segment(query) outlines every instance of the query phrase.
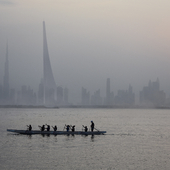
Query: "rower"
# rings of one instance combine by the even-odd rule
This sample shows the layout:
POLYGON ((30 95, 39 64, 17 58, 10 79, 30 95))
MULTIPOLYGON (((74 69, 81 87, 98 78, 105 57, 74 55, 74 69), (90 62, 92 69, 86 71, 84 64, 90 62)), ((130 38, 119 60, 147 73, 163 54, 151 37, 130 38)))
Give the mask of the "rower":
POLYGON ((84 126, 84 127, 85 132, 89 131, 88 130, 87 126, 84 126))
POLYGON ((55 130, 53 131, 57 131, 57 126, 55 124, 54 128, 53 126, 51 127, 55 130))
POLYGON ((67 125, 66 127, 67 133, 69 131, 70 127, 70 125, 67 125))
POLYGON ((93 133, 94 127, 95 125, 93 121, 91 121, 91 130, 93 133))
POLYGON ((27 125, 29 131, 33 130, 32 129, 32 126, 31 125, 27 125))
POLYGON ((84 129, 85 132, 89 131, 88 130, 87 126, 82 125, 84 129))
POLYGON ((45 125, 41 125, 43 126, 39 126, 40 130, 43 131, 45 130, 45 125))
POLYGON ((71 127, 73 128, 71 129, 73 133, 75 130, 75 125, 71 127))
POLYGON ((50 131, 50 125, 47 125, 47 129, 46 127, 47 131, 50 131))

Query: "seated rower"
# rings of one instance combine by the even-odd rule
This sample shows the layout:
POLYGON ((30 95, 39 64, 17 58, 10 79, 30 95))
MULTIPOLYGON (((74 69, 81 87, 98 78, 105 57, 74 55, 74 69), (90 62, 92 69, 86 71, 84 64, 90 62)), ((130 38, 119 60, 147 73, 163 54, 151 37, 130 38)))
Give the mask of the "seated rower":
POLYGON ((84 126, 84 127, 85 132, 89 131, 88 130, 87 126, 84 126))
POLYGON ((53 126, 51 127, 55 130, 53 131, 57 131, 57 126, 55 124, 54 128, 53 126))
POLYGON ((73 133, 75 130, 75 125, 71 127, 73 128, 71 129, 73 133))
POLYGON ((39 126, 40 130, 43 131, 45 130, 45 125, 41 125, 43 126, 39 126))
POLYGON ((33 130, 32 129, 32 126, 31 125, 27 125, 29 131, 33 130))
POLYGON ((70 125, 67 125, 66 127, 67 133, 69 131, 70 127, 70 125))

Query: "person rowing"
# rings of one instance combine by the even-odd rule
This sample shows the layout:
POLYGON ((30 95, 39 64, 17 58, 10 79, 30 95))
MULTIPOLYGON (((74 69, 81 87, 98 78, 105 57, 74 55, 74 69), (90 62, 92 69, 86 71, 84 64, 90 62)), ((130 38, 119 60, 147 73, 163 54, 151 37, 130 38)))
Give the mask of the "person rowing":
POLYGON ((91 130, 93 133, 94 127, 95 125, 93 121, 91 121, 91 130))
POLYGON ((31 131, 32 130, 32 126, 31 125, 27 125, 28 129, 28 131, 31 131))
POLYGON ((43 131, 45 130, 45 125, 41 125, 43 126, 39 126, 40 130, 43 131))
POLYGON ((70 125, 66 125, 66 127, 67 133, 70 129, 70 125))
POLYGON ((73 125, 71 129, 73 133, 75 130, 75 125, 73 125))
POLYGON ((85 132, 89 131, 88 130, 87 126, 82 125, 84 129, 85 132))
POLYGON ((53 126, 51 127, 55 130, 53 131, 57 131, 57 126, 55 124, 54 128, 53 126))

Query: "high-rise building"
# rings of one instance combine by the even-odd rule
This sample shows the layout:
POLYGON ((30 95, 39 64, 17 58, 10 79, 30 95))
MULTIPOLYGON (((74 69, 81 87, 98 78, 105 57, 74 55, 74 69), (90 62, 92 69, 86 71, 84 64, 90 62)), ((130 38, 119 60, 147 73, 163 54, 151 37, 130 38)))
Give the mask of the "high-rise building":
POLYGON ((96 105, 97 106, 102 105, 102 97, 100 95, 100 89, 98 89, 98 90, 94 92, 94 93, 91 97, 91 105, 95 106, 96 105))
POLYGON ((106 105, 109 105, 110 103, 110 78, 107 78, 106 87, 106 105))
POLYGON ((81 103, 82 105, 86 105, 86 106, 90 104, 90 92, 88 91, 87 93, 87 89, 86 89, 82 87, 82 92, 81 99, 81 103))
POLYGON ((107 105, 113 105, 113 104, 114 100, 113 102, 114 98, 114 93, 110 91, 110 78, 107 78, 106 85, 106 96, 104 104, 107 105))
POLYGON ((6 58, 5 65, 4 74, 3 89, 3 94, 4 104, 8 104, 9 100, 9 68, 8 53, 8 44, 7 42, 6 49, 6 58))
POLYGON ((43 67, 44 77, 43 82, 44 80, 44 105, 55 105, 56 99, 56 85, 53 74, 50 61, 48 49, 46 34, 45 22, 43 20, 43 67))
POLYGON ((149 81, 148 86, 143 87, 143 89, 144 90, 140 91, 140 102, 141 104, 149 106, 150 105, 161 106, 165 104, 166 99, 166 95, 164 91, 162 90, 160 90, 160 85, 158 77, 157 80, 155 82, 149 81))
POLYGON ((135 94, 133 93, 133 89, 131 85, 130 84, 128 90, 118 90, 117 94, 114 99, 114 101, 116 105, 120 105, 121 107, 121 105, 128 106, 126 105, 130 106, 135 104, 135 94))

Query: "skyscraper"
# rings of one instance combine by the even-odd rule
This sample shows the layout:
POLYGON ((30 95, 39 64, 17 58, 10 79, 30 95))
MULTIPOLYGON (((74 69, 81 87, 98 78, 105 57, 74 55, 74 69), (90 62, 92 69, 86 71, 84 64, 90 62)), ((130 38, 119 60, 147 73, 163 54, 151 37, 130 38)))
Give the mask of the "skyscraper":
POLYGON ((110 105, 110 78, 107 78, 106 87, 106 105, 110 105))
POLYGON ((90 92, 88 91, 87 93, 87 89, 86 89, 82 87, 82 91, 81 102, 82 105, 87 105, 85 106, 89 105, 90 101, 90 92))
POLYGON ((47 105, 54 105, 56 100, 56 84, 54 79, 52 70, 49 56, 47 41, 46 34, 45 22, 43 20, 43 65, 44 81, 44 104, 47 105))
POLYGON ((115 93, 111 92, 110 87, 110 78, 107 78, 106 85, 106 92, 105 105, 113 105, 114 99, 114 94, 115 93))
POLYGON ((3 90, 3 94, 4 104, 8 104, 9 100, 9 68, 8 53, 8 44, 7 42, 6 49, 6 59, 5 64, 4 75, 3 90))

